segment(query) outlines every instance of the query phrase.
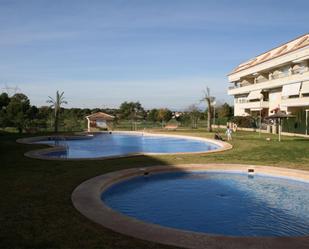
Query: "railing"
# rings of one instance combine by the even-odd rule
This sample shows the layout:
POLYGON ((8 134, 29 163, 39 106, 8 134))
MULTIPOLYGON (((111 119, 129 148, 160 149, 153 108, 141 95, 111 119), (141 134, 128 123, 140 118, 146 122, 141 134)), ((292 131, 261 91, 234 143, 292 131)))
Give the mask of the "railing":
POLYGON ((268 98, 264 98, 262 101, 258 100, 254 101, 251 100, 251 101, 246 98, 240 98, 236 99, 235 103, 239 104, 246 103, 263 103, 267 102, 268 104, 269 100, 268 98))
MULTIPOLYGON (((302 74, 308 72, 309 72, 309 68, 308 67, 306 68, 300 68, 292 70, 292 74, 287 73, 289 72, 285 72, 274 74, 273 74, 271 79, 269 79, 263 78, 256 81, 256 83, 261 83, 263 82, 275 80, 280 78, 284 78, 288 77, 292 75, 302 74)), ((239 84, 234 86, 231 86, 227 89, 231 90, 243 87, 250 85, 254 85, 254 82, 253 84, 247 83, 243 84, 239 84)))
POLYGON ((309 68, 303 68, 305 67, 301 68, 300 68, 292 70, 292 74, 302 74, 309 71, 309 68))
POLYGON ((268 81, 270 79, 264 78, 260 78, 262 79, 258 79, 257 78, 256 83, 260 83, 268 81))
POLYGON ((251 83, 242 83, 244 84, 239 84, 232 86, 228 87, 229 90, 236 89, 237 88, 241 88, 242 87, 251 85, 251 83))
POLYGON ((280 73, 274 74, 273 73, 272 78, 271 80, 282 78, 290 76, 288 72, 284 72, 280 73))

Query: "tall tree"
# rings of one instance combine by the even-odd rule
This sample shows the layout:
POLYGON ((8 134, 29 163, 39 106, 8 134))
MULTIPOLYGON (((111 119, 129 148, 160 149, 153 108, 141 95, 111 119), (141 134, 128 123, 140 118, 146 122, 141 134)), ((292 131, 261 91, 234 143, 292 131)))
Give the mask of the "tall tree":
POLYGON ((145 114, 145 111, 141 104, 138 102, 123 102, 120 106, 119 110, 121 117, 122 118, 126 119, 130 119, 131 121, 132 130, 135 130, 136 128, 136 121, 139 119, 143 119, 145 114))
POLYGON ((1 94, 0 95, 0 127, 4 127, 3 128, 7 126, 9 120, 8 119, 7 114, 7 110, 6 110, 8 105, 10 101, 10 99, 7 93, 3 93, 1 94))
POLYGON ((27 96, 21 93, 18 93, 13 96, 12 96, 10 101, 6 108, 7 118, 8 124, 18 129, 19 133, 22 133, 23 130, 27 125, 30 119, 29 115, 29 111, 31 107, 30 102, 27 96))
POLYGON ((221 118, 229 118, 233 117, 233 109, 229 104, 225 103, 223 105, 218 108, 218 117, 221 118))
POLYGON ((158 111, 157 109, 151 109, 148 114, 147 119, 152 122, 155 123, 157 121, 158 111))
POLYGON ((165 108, 162 108, 158 110, 157 116, 157 120, 161 122, 163 128, 164 122, 168 122, 172 117, 172 113, 169 109, 165 108))
POLYGON ((201 115, 201 114, 197 106, 193 104, 188 107, 188 113, 189 113, 192 126, 192 128, 196 129, 197 128, 197 124, 199 119, 201 115))
POLYGON ((52 108, 54 108, 54 130, 56 133, 58 132, 59 118, 61 107, 62 104, 67 104, 67 101, 65 101, 64 94, 64 92, 63 91, 60 95, 59 91, 56 92, 56 97, 55 99, 49 96, 48 97, 47 103, 48 103, 52 104, 49 106, 52 108))
POLYGON ((10 99, 7 93, 3 93, 1 94, 0 95, 0 110, 3 110, 1 109, 6 108, 10 101, 10 99))
POLYGON ((210 95, 210 90, 207 86, 205 92, 204 90, 204 95, 201 101, 205 101, 207 108, 207 128, 208 132, 211 132, 212 130, 212 126, 211 128, 212 122, 211 123, 212 118, 212 103, 213 103, 215 99, 216 98, 210 95))

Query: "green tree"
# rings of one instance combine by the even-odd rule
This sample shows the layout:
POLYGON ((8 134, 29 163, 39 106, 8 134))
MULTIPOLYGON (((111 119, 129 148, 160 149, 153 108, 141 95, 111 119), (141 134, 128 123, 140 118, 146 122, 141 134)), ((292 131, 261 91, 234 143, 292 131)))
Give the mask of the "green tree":
POLYGON ((2 93, 0 96, 0 110, 2 110, 2 109, 7 107, 10 101, 10 99, 7 93, 2 93))
POLYGON ((135 130, 136 128, 136 121, 139 119, 144 119, 145 115, 145 111, 141 104, 138 102, 124 102, 120 105, 119 112, 122 119, 127 119, 131 120, 131 124, 132 130, 135 130))
POLYGON ((158 110, 157 116, 157 120, 161 122, 163 128, 164 122, 168 122, 172 117, 173 114, 172 113, 169 109, 165 108, 162 108, 158 110))
POLYGON ((61 109, 61 107, 63 104, 67 104, 67 101, 65 101, 64 94, 64 92, 63 91, 60 95, 59 91, 56 92, 56 97, 55 99, 49 96, 48 95, 49 99, 47 100, 47 104, 48 103, 52 104, 49 106, 52 108, 54 108, 54 130, 57 134, 58 130, 59 122, 59 117, 61 109))
POLYGON ((219 107, 217 112, 218 114, 218 118, 229 118, 233 117, 233 108, 229 105, 226 103, 223 104, 223 105, 219 107))
POLYGON ((29 113, 31 106, 30 107, 30 102, 27 96, 21 93, 16 93, 11 99, 6 109, 7 116, 9 124, 18 129, 19 133, 22 133, 23 129, 27 126, 30 120, 30 116, 29 113))
POLYGON ((151 110, 150 110, 148 114, 147 119, 148 120, 154 123, 157 121, 158 111, 158 109, 153 109, 151 110))
POLYGON ((5 128, 8 124, 7 110, 6 110, 8 105, 10 101, 10 99, 7 93, 2 93, 0 96, 0 127, 5 128))

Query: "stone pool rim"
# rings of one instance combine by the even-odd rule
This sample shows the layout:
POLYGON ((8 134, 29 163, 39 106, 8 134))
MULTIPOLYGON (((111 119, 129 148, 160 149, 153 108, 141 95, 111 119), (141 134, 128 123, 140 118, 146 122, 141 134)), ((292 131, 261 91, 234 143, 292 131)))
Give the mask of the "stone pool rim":
POLYGON ((181 164, 183 165, 155 166, 140 168, 134 168, 116 171, 92 178, 82 183, 74 189, 71 197, 74 207, 82 214, 92 221, 116 232, 144 240, 170 245, 187 248, 194 248, 198 249, 203 248, 235 248, 239 249, 246 248, 276 248, 280 249, 291 248, 308 248, 309 244, 309 236, 289 237, 245 237, 216 235, 177 229, 149 223, 127 216, 116 211, 111 208, 104 203, 101 198, 101 194, 112 185, 136 176, 141 176, 146 172, 150 174, 158 173, 182 171, 218 171, 229 172, 233 171, 247 173, 249 169, 253 169, 256 173, 288 178, 294 180, 309 181, 309 172, 307 171, 267 166, 236 164, 181 164))
MULTIPOLYGON (((47 160, 66 161, 70 160, 74 161, 79 160, 102 160, 122 158, 138 156, 145 155, 145 156, 164 155, 178 155, 201 154, 206 154, 222 152, 227 150, 232 149, 233 146, 229 143, 223 141, 206 138, 191 136, 172 134, 160 133, 156 133, 137 131, 112 131, 111 134, 117 134, 140 135, 147 136, 168 137, 181 138, 190 140, 194 140, 206 142, 219 146, 217 149, 210 150, 206 151, 186 152, 162 153, 145 153, 141 152, 137 153, 129 153, 121 155, 110 156, 78 158, 62 158, 52 157, 48 156, 49 153, 56 152, 62 152, 66 150, 66 148, 62 146, 43 144, 49 146, 49 148, 39 149, 29 151, 23 154, 30 158, 47 160)), ((26 144, 33 144, 37 142, 48 140, 48 139, 63 138, 71 140, 75 139, 80 140, 93 138, 93 136, 111 132, 106 132, 102 132, 90 133, 76 133, 76 135, 59 135, 41 136, 22 138, 16 140, 16 142, 26 144)))

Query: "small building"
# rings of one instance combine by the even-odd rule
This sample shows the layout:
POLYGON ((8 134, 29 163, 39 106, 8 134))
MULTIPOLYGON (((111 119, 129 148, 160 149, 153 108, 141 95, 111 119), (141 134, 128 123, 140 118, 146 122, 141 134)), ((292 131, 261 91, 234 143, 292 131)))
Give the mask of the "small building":
POLYGON ((87 131, 90 132, 94 130, 103 129, 111 129, 112 125, 112 121, 113 121, 115 117, 111 115, 102 112, 99 112, 86 116, 87 122, 87 131))

